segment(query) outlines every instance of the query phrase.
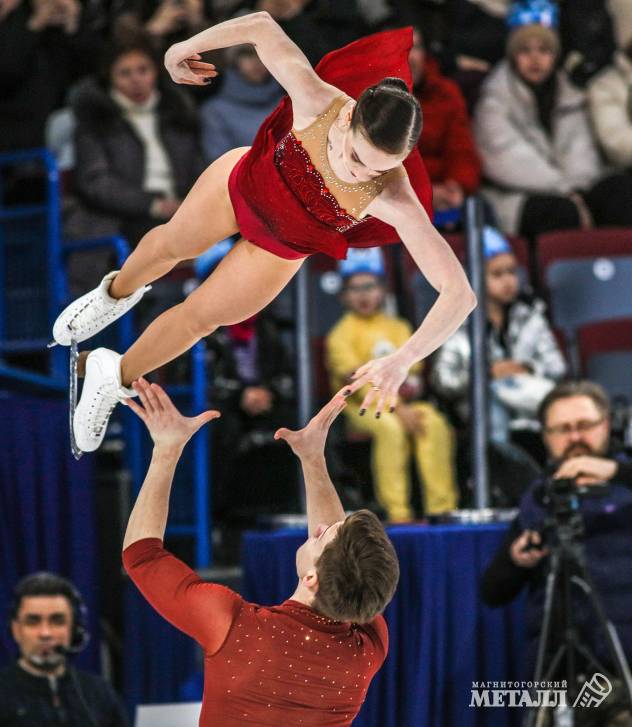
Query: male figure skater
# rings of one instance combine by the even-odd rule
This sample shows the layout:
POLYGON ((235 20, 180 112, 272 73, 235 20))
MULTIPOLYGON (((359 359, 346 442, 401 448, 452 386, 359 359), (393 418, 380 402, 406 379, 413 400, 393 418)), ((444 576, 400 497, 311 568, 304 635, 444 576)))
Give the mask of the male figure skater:
POLYGON ((328 429, 345 406, 345 397, 339 392, 301 431, 279 430, 275 437, 286 441, 301 461, 305 481, 309 537, 296 553, 298 585, 291 598, 278 606, 264 607, 248 602, 224 586, 202 581, 191 569, 162 547, 174 470, 187 441, 204 424, 220 415, 212 410, 191 418, 182 417, 161 387, 141 379, 133 384, 141 403, 125 401, 146 424, 154 442, 152 461, 128 523, 122 560, 128 573, 153 607, 179 629, 196 639, 205 651, 205 682, 200 727, 240 727, 245 724, 268 725, 350 725, 363 703, 370 681, 384 661, 388 646, 387 626, 381 614, 392 597, 400 574, 396 554, 381 524, 372 513, 363 510, 346 517, 326 468, 324 449, 328 429))

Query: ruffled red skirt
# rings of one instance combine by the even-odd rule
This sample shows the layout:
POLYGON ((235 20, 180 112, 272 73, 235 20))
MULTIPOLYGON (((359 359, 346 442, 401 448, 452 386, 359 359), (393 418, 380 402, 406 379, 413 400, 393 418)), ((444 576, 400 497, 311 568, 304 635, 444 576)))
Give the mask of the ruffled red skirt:
MULTIPOLYGON (((229 193, 242 236, 254 244, 286 259, 295 259, 321 252, 337 259, 345 258, 348 247, 375 247, 398 242, 399 238, 394 228, 374 218, 369 218, 342 233, 310 212, 288 186, 275 162, 275 147, 292 129, 293 117, 290 98, 286 96, 261 126, 251 148, 237 163, 229 178, 229 193)), ((407 28, 368 36, 326 55, 315 69, 319 77, 355 99, 368 87, 388 76, 403 78, 410 88, 412 81, 407 57, 412 44, 412 28, 407 28)), ((410 181, 427 214, 432 215, 432 187, 419 153, 416 147, 404 163, 410 181)))

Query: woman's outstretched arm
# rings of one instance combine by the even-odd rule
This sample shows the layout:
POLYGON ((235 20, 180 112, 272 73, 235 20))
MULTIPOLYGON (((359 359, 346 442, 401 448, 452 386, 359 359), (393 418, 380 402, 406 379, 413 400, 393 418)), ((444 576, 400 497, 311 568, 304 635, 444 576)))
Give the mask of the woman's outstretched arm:
POLYGON ((193 69, 201 70, 200 53, 241 44, 252 44, 262 62, 287 92, 292 100, 295 118, 310 120, 319 114, 332 99, 340 94, 339 90, 320 79, 301 50, 284 32, 279 25, 266 11, 249 14, 217 24, 180 43, 174 44, 165 54, 165 65, 175 83, 204 84, 203 74, 196 74, 193 69))
POLYGON ((438 348, 456 331, 476 305, 476 299, 461 265, 447 243, 434 227, 414 192, 407 177, 402 177, 372 202, 367 211, 371 214, 394 227, 422 273, 439 294, 437 299, 419 327, 402 347, 391 355, 368 362, 356 371, 349 389, 353 392, 370 382, 375 387, 370 390, 362 405, 365 409, 376 402, 376 413, 395 406, 399 388, 405 379, 412 364, 425 358, 438 348))

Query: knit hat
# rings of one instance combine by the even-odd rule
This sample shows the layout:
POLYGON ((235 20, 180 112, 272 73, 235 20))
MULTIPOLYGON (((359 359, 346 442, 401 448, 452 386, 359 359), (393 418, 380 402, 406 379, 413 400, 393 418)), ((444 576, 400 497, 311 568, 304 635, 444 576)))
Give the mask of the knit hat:
POLYGON ((520 0, 512 4, 507 17, 507 23, 511 30, 507 42, 507 57, 512 58, 530 41, 534 39, 538 40, 555 55, 559 55, 560 49, 560 41, 556 30, 559 22, 559 9, 556 3, 545 0, 520 0))
POLYGON ((510 244, 504 235, 494 227, 489 226, 485 226, 483 230, 483 251, 486 262, 499 255, 504 254, 513 254, 513 250, 510 244))
POLYGON ((338 270, 341 277, 345 280, 356 274, 363 273, 372 274, 377 276, 384 277, 385 273, 383 256, 379 247, 374 248, 350 248, 347 253, 347 257, 339 263, 338 270))
POLYGON ((550 28, 557 28, 559 24, 559 9, 557 3, 549 0, 518 0, 511 5, 508 11, 507 18, 507 23, 510 28, 516 28, 529 25, 541 25, 550 28))
POLYGON ((513 58, 517 53, 524 49, 531 40, 537 40, 554 55, 557 57, 560 51, 560 42, 558 34, 554 29, 536 24, 519 27, 512 31, 508 37, 507 44, 506 54, 509 58, 513 58))

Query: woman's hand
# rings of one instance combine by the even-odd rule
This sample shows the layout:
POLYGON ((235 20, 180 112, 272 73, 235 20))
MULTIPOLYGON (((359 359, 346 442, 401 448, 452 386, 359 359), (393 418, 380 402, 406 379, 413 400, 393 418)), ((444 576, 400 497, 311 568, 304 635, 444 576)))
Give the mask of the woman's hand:
POLYGON ((220 412, 213 410, 207 411, 194 417, 185 417, 180 413, 164 390, 158 384, 151 384, 142 377, 133 383, 134 390, 138 393, 142 406, 138 404, 132 399, 127 399, 123 402, 136 413, 146 425, 153 441, 156 449, 179 449, 184 447, 189 440, 204 424, 220 416, 220 412))
POLYGON ((370 361, 357 369, 352 378, 352 383, 344 389, 345 396, 349 396, 368 384, 372 386, 364 399, 360 408, 361 415, 375 402, 375 415, 378 419, 385 408, 392 412, 394 411, 397 403, 399 390, 407 377, 411 363, 405 360, 400 352, 396 351, 395 353, 370 361))
POLYGON ((185 43, 176 43, 169 48, 165 54, 164 64, 172 79, 176 83, 201 86, 211 82, 212 78, 217 76, 218 74, 213 64, 202 62, 200 53, 192 53, 185 43))

